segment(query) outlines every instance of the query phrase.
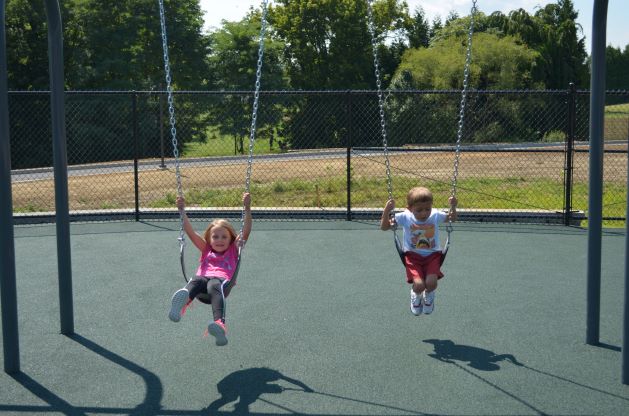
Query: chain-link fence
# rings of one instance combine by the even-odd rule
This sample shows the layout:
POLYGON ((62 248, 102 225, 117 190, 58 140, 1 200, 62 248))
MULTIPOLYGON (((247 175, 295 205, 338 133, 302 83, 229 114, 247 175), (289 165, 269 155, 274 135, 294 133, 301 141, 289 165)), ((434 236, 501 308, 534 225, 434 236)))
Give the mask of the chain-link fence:
MULTIPOLYGON (((588 91, 471 91, 468 96, 460 161, 456 186, 462 220, 576 223, 587 217, 589 102, 588 91)), ((376 91, 344 91, 294 92, 262 92, 258 116, 251 187, 255 218, 324 219, 378 218, 387 197, 387 182, 376 91)), ((66 97, 66 124, 71 218, 84 220, 113 217, 155 218, 175 216, 176 179, 165 92, 125 92, 67 92, 66 97)), ((207 218, 219 215, 238 218, 244 185, 253 92, 177 92, 174 98, 183 187, 191 216, 207 218)), ((420 184, 434 190, 436 207, 445 207, 452 187, 460 91, 386 91, 385 110, 393 191, 398 207, 403 207, 407 190, 420 184)), ((49 220, 55 209, 49 96, 48 92, 13 92, 9 93, 13 205, 16 221, 49 220)), ((604 186, 604 218, 607 225, 623 225, 627 194, 627 146, 629 126, 629 92, 608 92, 605 121, 604 186)))

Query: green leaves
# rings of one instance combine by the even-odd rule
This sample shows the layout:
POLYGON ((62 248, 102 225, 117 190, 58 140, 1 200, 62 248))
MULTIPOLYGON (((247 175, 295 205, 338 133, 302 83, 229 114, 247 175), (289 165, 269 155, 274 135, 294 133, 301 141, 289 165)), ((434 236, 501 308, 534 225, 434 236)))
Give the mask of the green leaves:
MULTIPOLYGON (((62 19, 64 27, 64 59, 67 89, 158 89, 164 81, 158 5, 155 0, 70 0, 61 2, 62 19)), ((48 62, 46 20, 43 3, 24 0, 12 0, 7 7, 7 41, 9 84, 11 89, 48 89, 48 62)), ((197 0, 165 0, 170 55, 173 69, 173 81, 178 89, 199 89, 208 83, 208 68, 206 57, 209 52, 209 39, 202 34, 202 14, 197 0)))

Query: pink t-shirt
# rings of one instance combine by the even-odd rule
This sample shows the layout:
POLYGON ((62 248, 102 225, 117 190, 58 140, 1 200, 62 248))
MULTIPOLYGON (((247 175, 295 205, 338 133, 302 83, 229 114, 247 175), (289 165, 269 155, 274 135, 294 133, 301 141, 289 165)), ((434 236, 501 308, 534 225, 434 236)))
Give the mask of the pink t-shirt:
POLYGON ((218 253, 212 250, 210 245, 208 244, 206 249, 202 253, 199 261, 200 264, 196 274, 198 276, 211 277, 216 277, 228 280, 232 278, 237 265, 238 252, 236 244, 232 243, 224 253, 218 253))

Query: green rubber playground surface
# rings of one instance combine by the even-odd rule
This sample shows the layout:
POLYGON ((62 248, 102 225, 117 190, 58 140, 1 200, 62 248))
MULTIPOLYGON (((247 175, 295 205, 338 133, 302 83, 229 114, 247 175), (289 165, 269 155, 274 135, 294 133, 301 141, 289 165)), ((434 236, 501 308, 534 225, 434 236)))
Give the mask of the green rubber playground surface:
MULTIPOLYGON (((606 230, 603 240, 600 346, 585 345, 587 230, 555 226, 456 224, 432 315, 415 317, 409 311, 409 289, 390 232, 381 232, 375 223, 345 222, 257 222, 245 251, 238 281, 227 302, 228 347, 219 347, 202 335, 212 314, 208 305, 198 303, 176 324, 167 319, 171 294, 184 283, 179 266, 178 222, 72 224, 72 251, 75 336, 60 335, 55 225, 15 227, 21 373, 12 376, 0 371, 0 415, 427 415, 629 415, 629 387, 621 383, 622 318, 624 281, 624 231, 606 230)), ((198 256, 191 243, 187 248, 188 272, 193 274, 198 256)))

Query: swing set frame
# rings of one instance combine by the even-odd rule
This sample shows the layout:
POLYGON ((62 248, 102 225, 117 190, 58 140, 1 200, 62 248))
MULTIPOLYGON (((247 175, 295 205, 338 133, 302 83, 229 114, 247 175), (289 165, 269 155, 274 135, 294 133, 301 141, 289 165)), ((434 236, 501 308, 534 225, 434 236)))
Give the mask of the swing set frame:
MULTIPOLYGON (((590 87, 590 156, 587 273, 587 331, 586 344, 599 345, 601 279, 603 164, 603 134, 604 126, 606 29, 608 0, 593 0, 592 41, 592 69, 590 87)), ((61 335, 74 335, 74 323, 70 239, 70 216, 68 202, 68 178, 65 123, 62 26, 59 0, 45 0, 49 45, 53 158, 55 185, 57 256, 59 288, 59 302, 61 335)), ((5 373, 14 374, 20 373, 17 296, 10 146, 8 90, 5 25, 6 0, 0 0, 0 194, 4 196, 0 201, 0 286, 4 363, 5 373)), ((622 384, 629 384, 629 262, 625 262, 625 296, 622 359, 622 384)), ((629 221, 626 227, 626 258, 629 257, 629 221)))

